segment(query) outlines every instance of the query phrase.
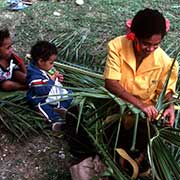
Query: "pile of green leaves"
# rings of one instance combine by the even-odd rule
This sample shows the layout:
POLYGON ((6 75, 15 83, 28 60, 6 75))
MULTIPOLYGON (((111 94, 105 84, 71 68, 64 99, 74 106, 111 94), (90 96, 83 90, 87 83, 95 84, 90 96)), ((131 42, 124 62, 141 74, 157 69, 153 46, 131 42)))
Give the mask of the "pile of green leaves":
MULTIPOLYGON (((70 88, 74 91, 72 95, 74 99, 73 105, 79 105, 79 114, 77 122, 77 130, 83 127, 91 140, 95 145, 98 151, 102 156, 104 161, 107 166, 107 171, 102 175, 112 176, 116 179, 131 179, 114 160, 115 152, 110 154, 108 146, 108 140, 104 141, 105 130, 115 122, 117 123, 117 127, 113 133, 115 137, 114 146, 114 151, 118 146, 118 135, 121 128, 121 120, 122 116, 127 110, 135 114, 137 122, 139 117, 143 117, 140 111, 130 104, 126 103, 109 92, 103 87, 103 79, 99 74, 93 73, 91 74, 87 71, 62 64, 56 62, 56 68, 60 70, 65 76, 65 88, 70 88), (115 108, 119 107, 119 113, 113 113, 115 108), (81 117, 83 115, 83 123, 81 117)), ((163 127, 164 128, 156 128, 156 136, 152 139, 150 139, 149 154, 150 161, 153 168, 153 173, 155 177, 161 179, 176 178, 180 175, 178 162, 180 161, 179 154, 179 146, 180 148, 179 140, 180 136, 179 123, 179 117, 177 114, 177 126, 175 129, 163 127)), ((1 121, 9 130, 19 138, 26 136, 33 132, 36 133, 46 131, 41 117, 29 109, 29 107, 24 98, 24 92, 8 93, 5 97, 4 94, 1 99, 1 121)), ((132 140, 132 151, 136 151, 136 129, 134 129, 134 137, 132 140)), ((179 105, 179 99, 175 100, 177 105, 179 105)), ((164 102, 160 105, 163 106, 164 102)), ((136 127, 138 129, 138 123, 136 127)), ((176 112, 178 115, 179 111, 176 112)))

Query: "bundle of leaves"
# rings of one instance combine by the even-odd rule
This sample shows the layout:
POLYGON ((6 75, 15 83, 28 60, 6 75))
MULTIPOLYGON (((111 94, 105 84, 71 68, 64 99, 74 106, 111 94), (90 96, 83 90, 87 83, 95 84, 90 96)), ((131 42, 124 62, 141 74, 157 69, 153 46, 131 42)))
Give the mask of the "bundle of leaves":
MULTIPOLYGON (((121 128, 121 122, 123 114, 126 114, 128 110, 135 115, 135 122, 136 122, 131 150, 136 151, 136 133, 138 126, 138 120, 141 116, 143 118, 145 117, 140 110, 136 108, 132 105, 123 101, 109 92, 104 87, 104 82, 101 75, 96 73, 92 73, 79 68, 66 65, 56 62, 56 68, 60 70, 65 76, 64 87, 72 89, 74 93, 70 95, 74 98, 73 105, 79 105, 79 112, 76 129, 84 128, 89 138, 96 148, 98 153, 102 155, 104 162, 107 166, 107 171, 101 175, 112 176, 116 179, 131 179, 121 168, 119 164, 114 161, 116 148, 118 148, 119 135, 121 128), (116 129, 113 130, 113 134, 114 138, 105 138, 110 136, 106 133, 106 129, 113 125, 116 122, 116 129), (113 139, 114 148, 114 153, 110 152, 108 144, 110 143, 111 139, 113 139), (119 108, 118 112, 113 110, 119 108)), ((151 139, 149 139, 149 157, 154 176, 159 179, 178 179, 180 174, 179 169, 179 149, 180 145, 179 141, 180 135, 179 122, 179 110, 176 111, 177 116, 175 128, 169 128, 160 126, 155 128, 156 130, 156 135, 151 139)), ((40 129, 46 133, 48 132, 45 130, 46 126, 41 118, 38 114, 31 110, 25 100, 25 92, 17 92, 15 93, 7 93, 6 96, 2 93, 1 104, 1 120, 7 129, 19 138, 26 136, 33 132, 38 133, 40 129)), ((168 105, 163 100, 163 95, 158 102, 157 107, 160 111, 168 105)), ((177 106, 179 106, 179 100, 178 97, 174 101, 177 106)), ((147 121, 147 125, 148 127, 148 122, 146 118, 143 120, 147 121)))

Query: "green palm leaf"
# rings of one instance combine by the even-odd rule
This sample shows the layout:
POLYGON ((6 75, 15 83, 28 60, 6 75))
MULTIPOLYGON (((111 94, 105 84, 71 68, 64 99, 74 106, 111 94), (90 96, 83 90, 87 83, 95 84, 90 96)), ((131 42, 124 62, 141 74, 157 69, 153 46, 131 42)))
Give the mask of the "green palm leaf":
POLYGON ((178 180, 180 177, 180 170, 179 166, 169 151, 169 150, 164 143, 160 137, 159 136, 154 139, 153 138, 152 145, 153 153, 154 165, 156 169, 156 173, 157 172, 160 179, 171 180, 177 179, 178 180))
POLYGON ((39 134, 39 130, 43 131, 43 128, 47 126, 43 123, 42 117, 40 117, 37 113, 30 109, 28 105, 27 104, 25 97, 25 93, 20 91, 9 93, 5 92, 1 92, 0 94, 1 98, 0 103, 0 109, 1 113, 0 118, 1 121, 7 129, 19 139, 23 138, 21 137, 25 137, 27 138, 29 134, 36 133, 34 134, 39 134))
POLYGON ((167 75, 166 81, 164 83, 163 88, 161 92, 159 97, 158 98, 156 105, 156 109, 160 112, 162 109, 163 107, 164 109, 167 108, 163 106, 164 101, 165 97, 165 95, 167 88, 168 84, 172 71, 172 70, 177 58, 180 51, 179 49, 176 53, 175 57, 172 62, 171 67, 167 75))

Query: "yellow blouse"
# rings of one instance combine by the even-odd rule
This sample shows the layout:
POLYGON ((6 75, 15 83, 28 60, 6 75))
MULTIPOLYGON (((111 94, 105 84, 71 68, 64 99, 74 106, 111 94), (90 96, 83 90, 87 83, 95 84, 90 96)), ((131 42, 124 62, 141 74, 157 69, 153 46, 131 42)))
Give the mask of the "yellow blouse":
MULTIPOLYGON (((139 97, 141 99, 145 102, 149 103, 156 98, 157 95, 159 95, 162 89, 168 73, 172 64, 172 60, 159 46, 156 50, 143 60, 136 71, 136 61, 133 49, 132 41, 127 39, 125 36, 120 36, 108 42, 108 55, 104 73, 104 78, 106 79, 119 80, 119 82, 127 91, 135 96, 139 97)), ((166 93, 171 92, 169 91, 175 92, 176 84, 178 77, 178 63, 176 62, 173 68, 166 93)))

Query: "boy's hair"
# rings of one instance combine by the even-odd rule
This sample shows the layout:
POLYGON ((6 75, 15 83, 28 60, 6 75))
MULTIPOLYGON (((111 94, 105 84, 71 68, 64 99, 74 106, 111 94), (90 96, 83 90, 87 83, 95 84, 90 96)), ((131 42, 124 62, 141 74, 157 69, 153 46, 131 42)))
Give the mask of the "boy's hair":
POLYGON ((150 38, 152 35, 157 34, 161 34, 162 38, 166 35, 166 26, 165 19, 161 13, 157 10, 152 10, 154 9, 145 8, 147 9, 141 10, 134 16, 134 17, 132 21, 131 27, 131 31, 135 33, 136 37, 140 39, 146 38, 150 38))
POLYGON ((40 58, 44 60, 45 61, 47 61, 51 55, 57 55, 58 51, 57 53, 57 49, 55 45, 54 44, 47 41, 39 41, 33 46, 32 47, 30 52, 32 60, 34 63, 38 63, 37 62, 40 58))
POLYGON ((10 33, 8 29, 9 28, 3 28, 1 29, 0 27, 0 45, 1 47, 5 38, 9 38, 10 37, 10 33))

